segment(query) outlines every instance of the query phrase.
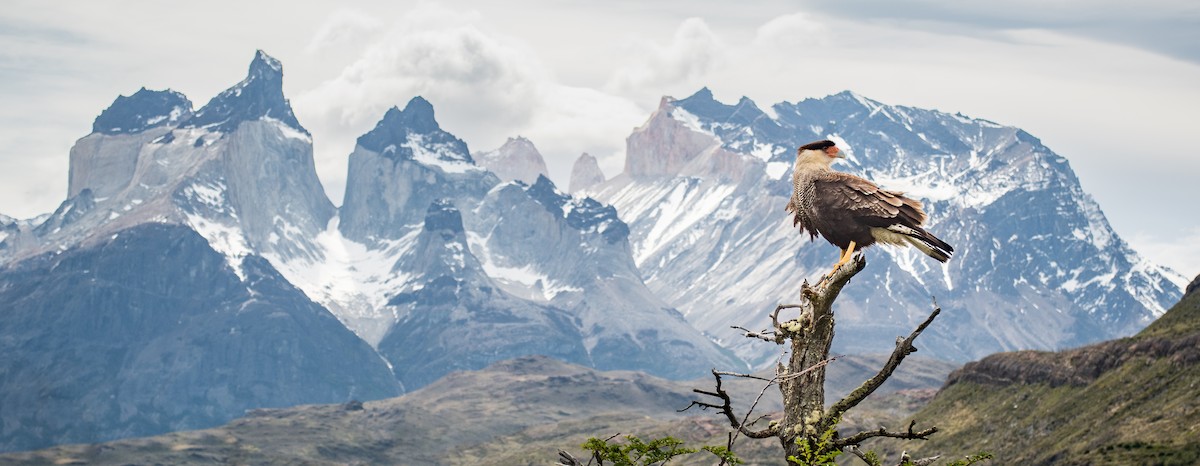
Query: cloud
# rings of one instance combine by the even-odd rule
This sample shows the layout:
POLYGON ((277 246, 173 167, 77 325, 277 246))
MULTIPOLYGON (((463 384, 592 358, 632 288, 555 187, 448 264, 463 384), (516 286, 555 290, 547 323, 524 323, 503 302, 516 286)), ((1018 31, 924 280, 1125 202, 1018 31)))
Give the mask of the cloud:
POLYGON ((333 13, 329 19, 322 24, 305 49, 307 53, 313 54, 336 53, 355 48, 367 42, 385 27, 382 21, 358 10, 350 9, 340 9, 333 13))
POLYGON ((602 171, 610 177, 622 171, 624 166, 625 138, 648 117, 645 111, 631 101, 613 96, 593 89, 553 85, 546 88, 537 114, 523 134, 533 140, 545 158, 553 180, 565 189, 573 162, 581 153, 586 152, 597 158, 602 171))
POLYGON ((1117 0, 1063 0, 1052 2, 1033 0, 1016 0, 1005 2, 966 2, 951 0, 916 0, 904 2, 885 0, 867 0, 852 2, 825 0, 807 0, 802 3, 816 11, 849 19, 894 21, 918 24, 924 30, 940 29, 964 35, 988 34, 997 30, 1038 29, 1051 30, 1107 42, 1132 46, 1200 64, 1200 9, 1190 0, 1151 0, 1140 2, 1117 0))
POLYGON ((615 69, 604 89, 615 94, 626 96, 635 100, 656 102, 664 93, 691 92, 705 85, 710 73, 726 64, 728 51, 721 39, 712 31, 704 20, 699 18, 688 18, 680 24, 669 43, 663 45, 647 40, 630 42, 628 50, 628 62, 615 69))
POLYGON ((830 44, 830 29, 821 22, 804 13, 794 13, 775 18, 767 22, 758 28, 753 42, 754 47, 794 48, 810 46, 825 46, 830 44))
MULTIPOLYGON (((561 85, 524 43, 509 42, 483 29, 478 13, 456 11, 426 3, 376 34, 360 54, 335 77, 293 99, 298 117, 320 138, 314 138, 316 160, 328 193, 338 203, 345 183, 346 157, 354 147, 354 139, 371 129, 390 106, 401 106, 418 94, 433 103, 439 124, 446 130, 465 140, 473 151, 494 149, 511 136, 524 135, 534 141, 547 158, 552 178, 565 183, 571 161, 585 150, 610 163, 623 152, 624 137, 644 116, 627 100, 598 91, 561 85)), ((338 29, 342 26, 327 26, 320 31, 338 29)))

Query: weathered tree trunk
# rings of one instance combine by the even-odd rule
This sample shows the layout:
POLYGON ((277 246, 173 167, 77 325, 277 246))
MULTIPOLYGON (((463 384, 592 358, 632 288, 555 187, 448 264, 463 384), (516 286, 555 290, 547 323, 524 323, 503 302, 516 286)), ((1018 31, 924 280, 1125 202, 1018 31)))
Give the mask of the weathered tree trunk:
MULTIPOLYGON (((829 353, 834 335, 835 320, 832 305, 848 281, 865 267, 865 261, 860 253, 849 262, 837 268, 813 287, 805 281, 801 289, 801 304, 778 305, 771 316, 773 330, 760 332, 746 331, 746 336, 780 344, 790 344, 790 355, 787 365, 779 364, 774 382, 778 382, 784 405, 784 419, 760 430, 751 429, 746 425, 749 415, 739 420, 732 411, 730 396, 721 387, 721 375, 747 375, 715 372, 716 392, 694 390, 698 393, 721 398, 721 405, 696 401, 694 405, 722 410, 737 433, 753 438, 777 437, 788 457, 802 458, 804 447, 816 458, 833 451, 848 451, 862 457, 858 446, 865 440, 876 437, 887 437, 907 439, 924 439, 936 432, 936 427, 916 432, 911 423, 906 431, 891 431, 881 428, 844 437, 834 435, 822 437, 836 427, 844 413, 856 406, 885 382, 908 354, 917 351, 912 343, 940 312, 936 307, 929 317, 906 338, 898 338, 893 353, 880 371, 844 398, 826 408, 824 386, 826 365, 830 360, 829 353), (786 309, 800 309, 798 318, 780 322, 779 313, 786 309)), ((729 448, 732 449, 736 435, 731 437, 729 448)))
POLYGON ((799 446, 795 440, 801 436, 816 440, 823 432, 819 428, 825 416, 825 363, 828 359, 834 332, 835 318, 831 307, 844 284, 865 266, 865 262, 860 255, 847 267, 840 268, 827 280, 822 280, 815 289, 805 282, 801 290, 802 299, 800 318, 776 324, 777 337, 791 342, 791 354, 787 365, 780 364, 777 369, 784 407, 784 415, 778 436, 787 455, 792 456, 799 454, 799 446))

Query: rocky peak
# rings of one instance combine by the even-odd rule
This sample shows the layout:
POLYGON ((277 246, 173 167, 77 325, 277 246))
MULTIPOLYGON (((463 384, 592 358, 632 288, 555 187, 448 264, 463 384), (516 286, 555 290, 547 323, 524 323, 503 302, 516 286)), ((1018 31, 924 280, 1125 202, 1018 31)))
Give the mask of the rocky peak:
POLYGON ((308 131, 301 126, 294 115, 289 102, 284 96, 282 88, 283 75, 281 62, 258 49, 250 65, 247 78, 216 96, 197 112, 192 120, 187 123, 187 127, 211 127, 223 133, 233 132, 241 122, 268 118, 277 120, 290 127, 307 135, 308 131))
POLYGON ((358 146, 391 158, 406 160, 416 160, 424 163, 453 162, 475 164, 469 153, 466 143, 441 128, 435 119, 433 106, 423 98, 418 96, 411 99, 402 111, 394 106, 386 112, 384 116, 371 131, 358 138, 357 142, 358 146), (432 156, 426 160, 425 155, 432 156))
POLYGON ((719 146, 720 142, 715 136, 697 125, 698 120, 687 111, 680 112, 670 99, 664 97, 659 107, 642 126, 636 129, 627 139, 626 156, 624 172, 634 178, 642 178, 677 175, 682 168, 705 152, 719 146))
POLYGON ((565 218, 570 227, 583 231, 594 231, 600 233, 610 245, 626 240, 629 233, 628 226, 620 220, 614 207, 603 204, 591 198, 575 198, 559 191, 551 181, 544 176, 539 176, 536 182, 528 188, 528 193, 531 198, 552 214, 565 218))
POLYGON ((426 209, 422 230, 417 239, 415 247, 396 264, 399 269, 415 271, 424 276, 425 280, 448 279, 455 283, 469 281, 486 280, 477 258, 472 255, 468 247, 462 215, 451 199, 435 199, 426 209))
POLYGON ((687 112, 686 115, 676 113, 676 118, 683 120, 699 130, 710 133, 719 138, 723 147, 730 151, 754 156, 764 161, 792 154, 795 148, 804 143, 796 140, 791 131, 769 116, 750 99, 744 96, 734 105, 725 104, 714 99, 711 91, 705 88, 687 98, 672 102, 675 106, 687 112), (784 144, 778 144, 778 141, 788 141, 784 144))
MULTIPOLYGON (((748 142, 753 142, 754 128, 722 123, 707 116, 695 114, 677 104, 682 101, 664 98, 659 107, 646 123, 636 129, 627 139, 625 173, 634 179, 674 178, 680 176, 740 183, 747 174, 757 173, 751 167, 760 163, 753 158, 768 159, 775 151, 771 146, 765 149, 749 144, 752 149, 745 148, 748 142)), ((694 96, 684 100, 700 101, 694 96)), ((701 97, 711 94, 701 91, 701 97)))
POLYGON ((52 215, 34 229, 35 234, 42 237, 55 233, 61 229, 74 223, 85 216, 95 208, 96 202, 93 192, 89 189, 83 189, 79 194, 64 201, 52 215))
POLYGON ((141 132, 154 127, 171 125, 175 126, 192 116, 192 102, 183 94, 171 90, 159 91, 151 91, 143 87, 129 97, 121 95, 94 120, 93 133, 114 134, 125 134, 141 132))
POLYGON ((546 175, 548 171, 542 156, 531 141, 523 137, 519 136, 515 138, 508 138, 505 144, 496 150, 474 154, 476 162, 480 165, 496 174, 503 181, 517 180, 529 184, 534 183, 539 176, 546 175))
POLYGON ((674 102, 675 106, 682 108, 696 115, 702 115, 714 121, 722 121, 746 126, 750 126, 757 120, 768 116, 751 100, 743 95, 736 105, 727 105, 716 100, 710 90, 706 86, 691 96, 674 102))
POLYGON ((605 181, 605 177, 599 166, 596 158, 585 152, 573 164, 569 186, 569 192, 576 193, 601 183, 605 181))

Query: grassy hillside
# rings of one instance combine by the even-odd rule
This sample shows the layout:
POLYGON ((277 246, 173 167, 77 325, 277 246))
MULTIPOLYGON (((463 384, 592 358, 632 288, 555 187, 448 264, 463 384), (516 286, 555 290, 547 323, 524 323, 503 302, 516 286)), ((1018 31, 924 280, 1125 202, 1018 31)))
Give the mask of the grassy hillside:
MULTIPOLYGON (((453 373, 422 389, 401 397, 359 404, 303 406, 285 409, 255 410, 223 427, 92 445, 67 445, 44 450, 0 455, 0 465, 61 464, 117 465, 134 464, 255 464, 259 465, 324 464, 478 464, 501 465, 545 464, 554 461, 560 448, 583 454, 579 447, 587 437, 632 434, 648 438, 670 434, 693 444, 724 444, 728 425, 713 412, 675 412, 694 399, 693 388, 711 389, 711 379, 683 382, 668 381, 634 372, 600 372, 542 357, 527 357, 498 363, 484 370, 453 373)), ((953 367, 946 363, 914 358, 883 391, 928 387, 922 390, 907 390, 864 409, 856 419, 871 426, 878 418, 906 416, 932 396, 933 389, 953 367)), ((847 357, 830 364, 830 392, 843 392, 877 370, 880 357, 847 357)), ((761 464, 780 464, 781 450, 776 442, 743 440, 738 453, 763 460, 761 464)), ((758 381, 735 381, 725 385, 742 411, 763 387, 758 381)), ((763 413, 780 410, 778 390, 773 387, 756 412, 763 413)), ((698 464, 709 464, 706 457, 695 455, 698 464)))
POLYGON ((912 418, 942 428, 929 442, 901 444, 883 442, 875 448, 886 450, 906 449, 929 455, 941 453, 957 455, 986 450, 996 454, 997 464, 1118 465, 1200 465, 1200 292, 1193 292, 1142 332, 1133 337, 1060 352, 1018 352, 993 355, 967 365, 952 374, 938 395, 912 418))

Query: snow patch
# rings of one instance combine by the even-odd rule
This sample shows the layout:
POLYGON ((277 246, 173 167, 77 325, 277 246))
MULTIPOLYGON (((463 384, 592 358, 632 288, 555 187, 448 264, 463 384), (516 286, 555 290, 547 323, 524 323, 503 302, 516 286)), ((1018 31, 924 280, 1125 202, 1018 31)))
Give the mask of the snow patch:
POLYGON ((426 144, 423 135, 410 133, 402 146, 411 149, 415 161, 429 167, 435 167, 446 173, 466 173, 472 171, 481 171, 484 169, 462 159, 460 155, 454 152, 449 144, 426 144))
POLYGON ((317 260, 301 257, 285 260, 272 253, 263 254, 287 280, 302 290, 310 299, 325 306, 353 331, 373 346, 378 344, 396 317, 386 304, 390 298, 401 291, 413 276, 392 270, 397 261, 414 243, 421 228, 414 228, 398 240, 384 242, 381 247, 371 247, 344 237, 338 228, 340 217, 334 217, 323 231, 316 236, 314 243, 319 252, 317 260))
POLYGON ((552 300, 561 293, 570 292, 583 292, 581 288, 571 286, 552 279, 544 273, 540 272, 534 264, 526 264, 518 266, 511 266, 501 265, 500 262, 510 262, 509 259, 493 253, 486 245, 489 237, 482 237, 473 233, 467 232, 469 248, 480 261, 481 266, 486 274, 507 289, 516 288, 520 290, 519 296, 530 297, 547 302, 552 300))
POLYGON ((702 186, 698 183, 692 183, 682 178, 667 195, 661 198, 661 203, 650 213, 655 219, 654 225, 639 244, 641 250, 635 251, 635 263, 640 264, 688 230, 695 224, 714 213, 720 206, 736 189, 736 185, 702 186))
POLYGON ((242 264, 243 259, 253 252, 240 229, 236 227, 216 222, 195 214, 189 214, 186 218, 186 223, 194 230, 207 240, 212 248, 226 257, 228 262, 240 279, 245 280, 246 276, 242 264))
POLYGON ((311 136, 300 131, 294 128, 280 120, 266 116, 261 118, 276 127, 284 138, 289 139, 294 139, 311 144, 312 142, 311 136))
POLYGON ((765 171, 769 178, 774 180, 776 179, 780 179, 788 173, 791 167, 791 164, 783 162, 769 162, 766 166, 765 171))
POLYGON ((673 107, 670 111, 669 116, 673 119, 681 123, 687 128, 695 132, 707 135, 715 139, 719 139, 718 136, 708 129, 704 128, 703 124, 698 116, 678 107, 673 107))

